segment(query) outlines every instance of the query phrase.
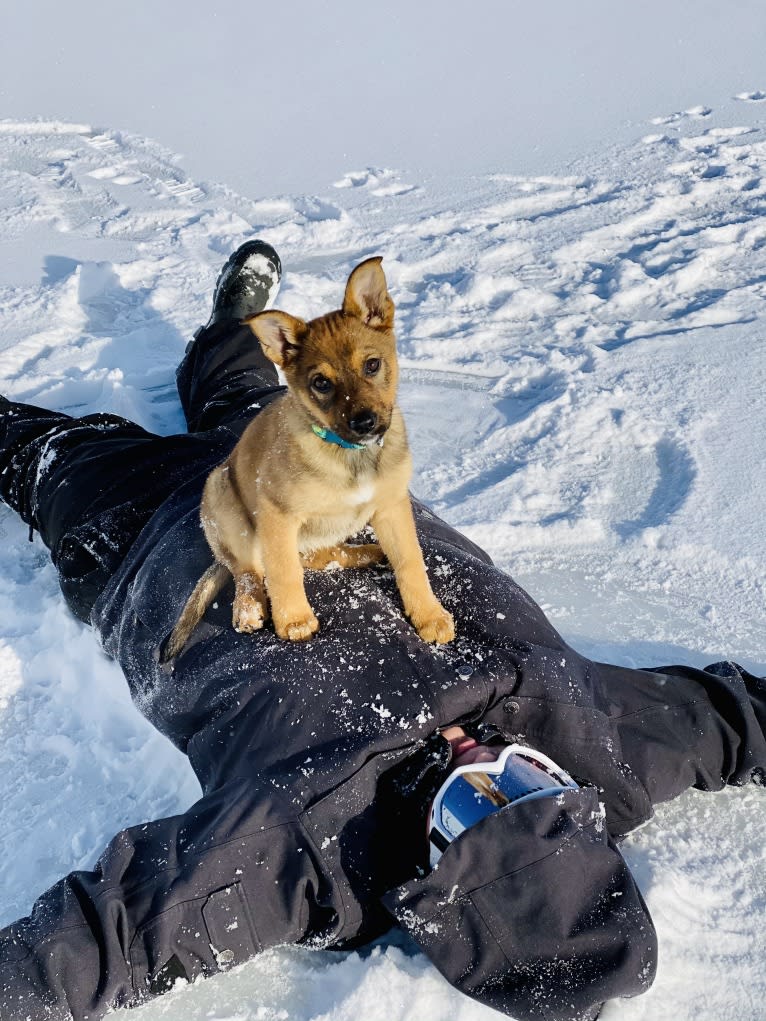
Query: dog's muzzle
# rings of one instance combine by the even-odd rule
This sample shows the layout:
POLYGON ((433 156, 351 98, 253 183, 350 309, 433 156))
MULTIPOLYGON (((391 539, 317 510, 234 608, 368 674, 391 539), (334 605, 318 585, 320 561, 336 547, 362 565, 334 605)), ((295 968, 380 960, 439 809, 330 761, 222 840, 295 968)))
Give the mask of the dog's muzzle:
POLYGON ((349 429, 358 437, 366 437, 372 434, 378 424, 378 417, 376 413, 370 410, 366 409, 353 415, 348 422, 349 429))

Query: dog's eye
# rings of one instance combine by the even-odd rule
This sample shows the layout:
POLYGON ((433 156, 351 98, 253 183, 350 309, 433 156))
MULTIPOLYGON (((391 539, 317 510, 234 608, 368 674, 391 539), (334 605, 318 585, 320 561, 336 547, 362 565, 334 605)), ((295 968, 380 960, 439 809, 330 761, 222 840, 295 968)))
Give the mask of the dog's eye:
POLYGON ((366 361, 364 365, 364 373, 368 376, 373 376, 379 371, 381 363, 379 358, 371 358, 366 361))
POLYGON ((331 381, 326 377, 320 374, 316 374, 311 381, 311 385, 318 393, 325 394, 329 393, 332 389, 333 385, 331 381))

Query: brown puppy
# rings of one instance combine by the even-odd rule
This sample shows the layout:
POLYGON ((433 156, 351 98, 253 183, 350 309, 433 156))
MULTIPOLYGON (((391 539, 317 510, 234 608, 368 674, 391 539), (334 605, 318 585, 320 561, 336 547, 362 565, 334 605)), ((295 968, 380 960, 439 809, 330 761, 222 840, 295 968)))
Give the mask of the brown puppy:
POLYGON ((248 633, 262 627, 267 616, 267 592, 276 633, 287 640, 309 639, 320 627, 305 594, 302 568, 321 569, 332 563, 344 567, 363 567, 389 558, 405 610, 424 642, 447 643, 454 637, 453 619, 432 593, 416 534, 408 490, 412 467, 402 415, 396 403, 398 373, 393 326, 394 307, 378 257, 358 265, 348 279, 342 309, 307 322, 280 311, 262 312, 246 320, 268 358, 283 369, 289 388, 251 421, 230 456, 208 476, 202 499, 201 522, 216 561, 195 587, 167 644, 165 661, 176 656, 230 573, 234 578, 233 626, 248 633), (345 545, 345 541, 370 522, 381 544, 345 545))

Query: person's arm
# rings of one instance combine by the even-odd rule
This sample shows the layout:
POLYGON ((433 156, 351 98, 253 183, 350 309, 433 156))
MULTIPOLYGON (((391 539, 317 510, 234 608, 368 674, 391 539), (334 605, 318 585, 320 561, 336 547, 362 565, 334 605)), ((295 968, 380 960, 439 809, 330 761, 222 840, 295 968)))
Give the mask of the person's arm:
POLYGON ((73 872, 41 896, 29 916, 0 931, 0 1018, 4 1021, 98 1019, 111 1008, 134 1005, 171 987, 178 978, 190 980, 243 962, 266 947, 299 939, 307 926, 306 899, 319 883, 313 850, 293 816, 266 790, 239 780, 200 800, 185 814, 129 828, 112 839, 93 871, 73 872))
POLYGON ((596 1017, 604 1000, 641 993, 652 983, 656 967, 656 936, 646 906, 625 863, 606 830, 604 813, 595 789, 564 790, 559 797, 521 802, 486 817, 451 842, 432 872, 387 893, 382 902, 451 984, 480 1002, 521 1021, 582 1021, 596 1017))

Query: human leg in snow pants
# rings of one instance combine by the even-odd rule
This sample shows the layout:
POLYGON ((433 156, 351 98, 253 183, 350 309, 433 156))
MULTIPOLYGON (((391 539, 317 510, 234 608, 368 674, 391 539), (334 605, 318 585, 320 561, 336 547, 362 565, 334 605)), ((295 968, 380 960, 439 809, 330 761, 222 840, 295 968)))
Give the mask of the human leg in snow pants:
POLYGON ((190 432, 184 435, 160 437, 117 415, 95 414, 79 418, 14 402, 0 407, 0 498, 18 512, 49 548, 66 599, 74 614, 86 622, 92 606, 143 526, 168 496, 200 470, 209 470, 210 454, 220 451, 219 461, 227 455, 250 416, 281 391, 273 364, 264 357, 250 330, 230 321, 200 331, 177 371, 178 388, 190 432))

